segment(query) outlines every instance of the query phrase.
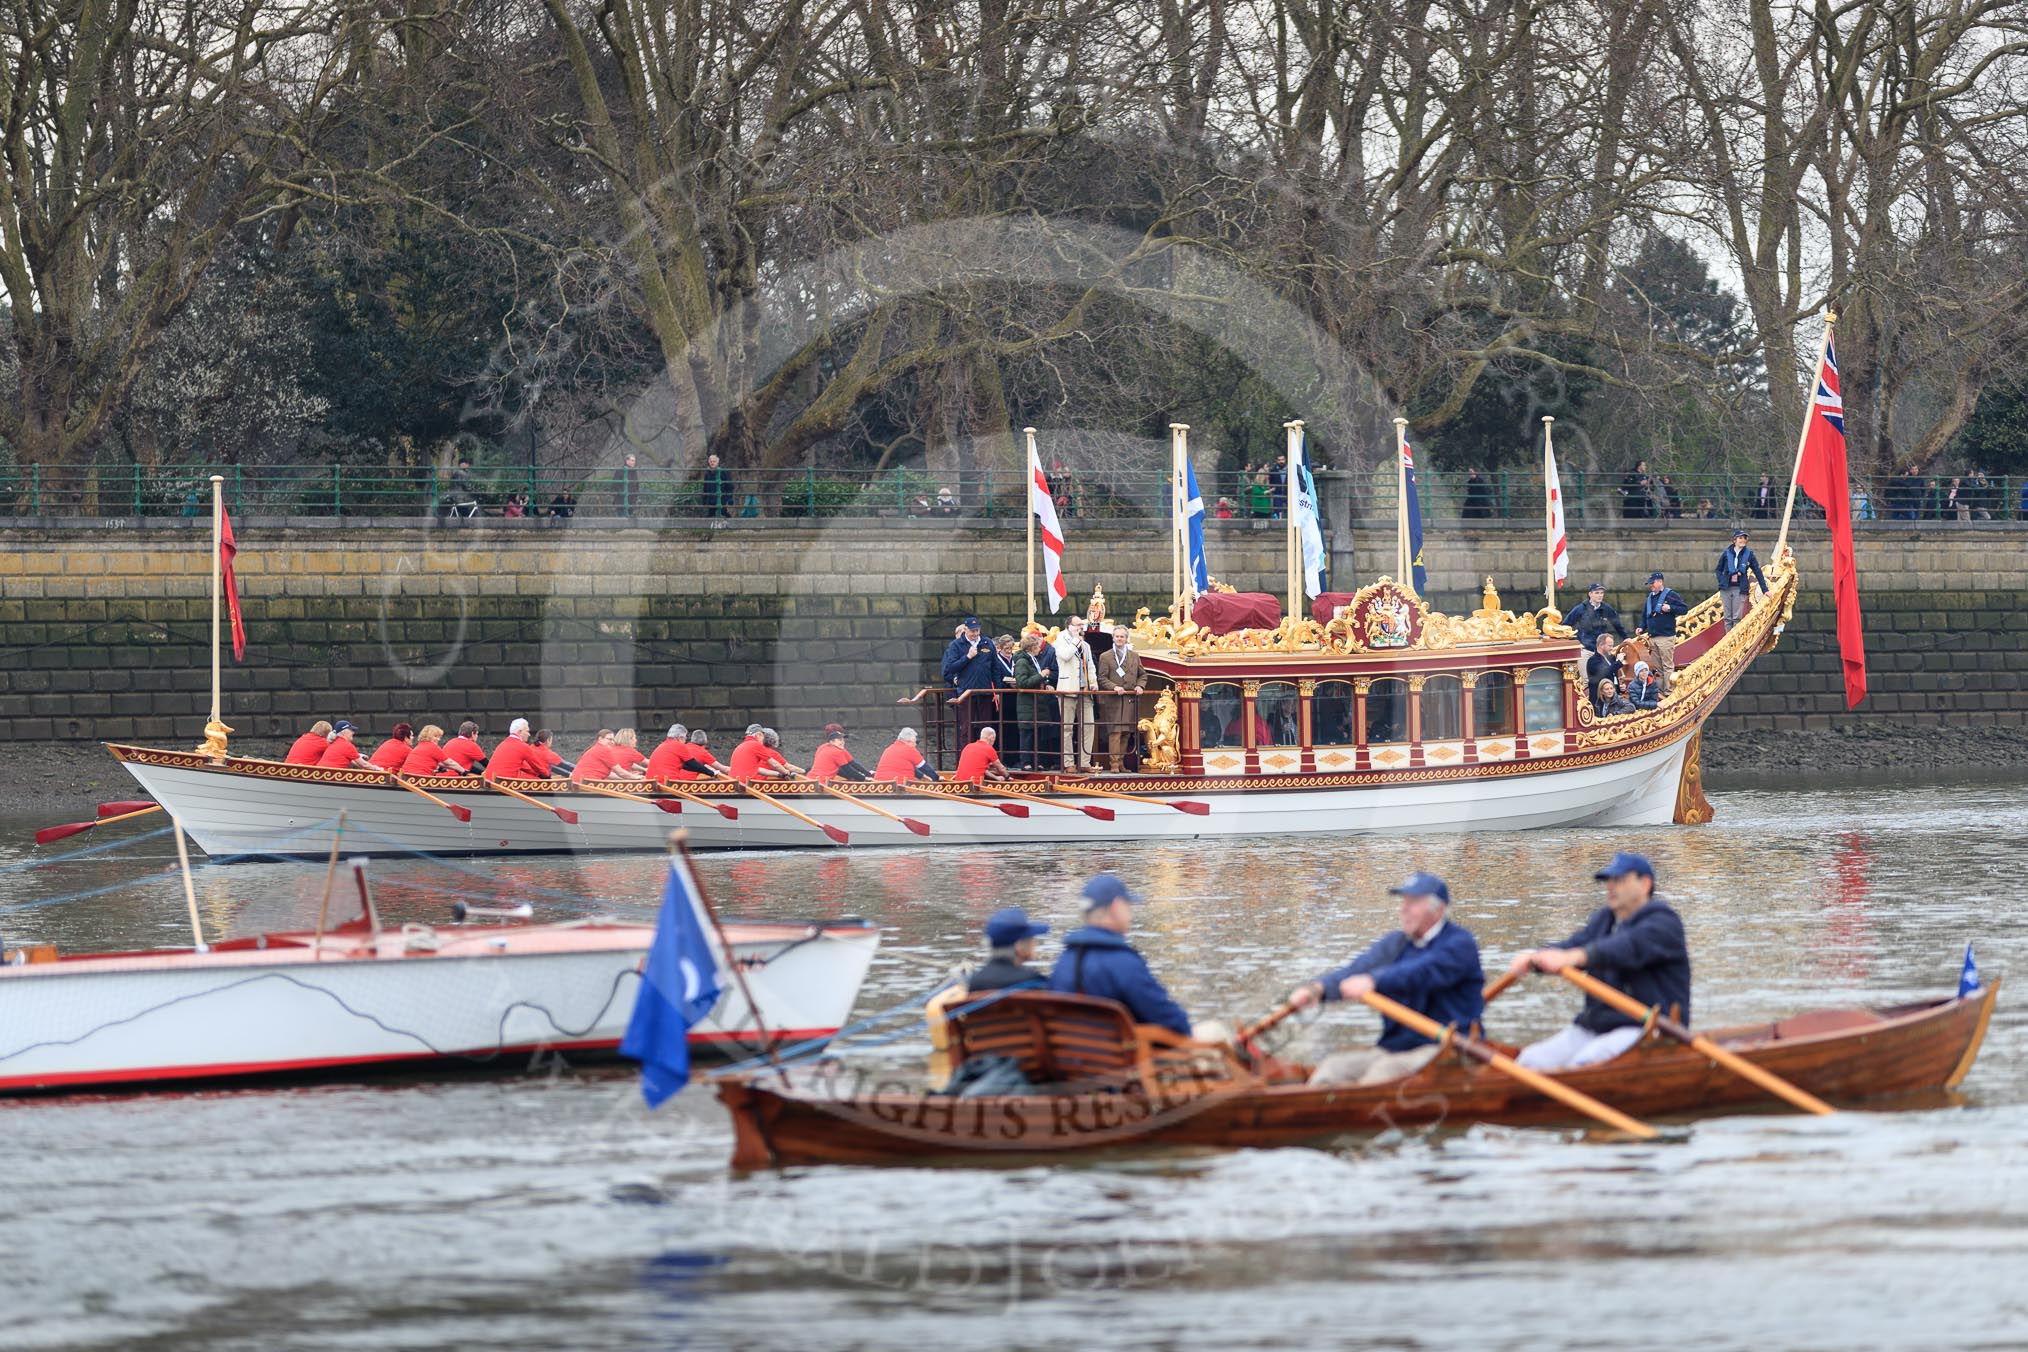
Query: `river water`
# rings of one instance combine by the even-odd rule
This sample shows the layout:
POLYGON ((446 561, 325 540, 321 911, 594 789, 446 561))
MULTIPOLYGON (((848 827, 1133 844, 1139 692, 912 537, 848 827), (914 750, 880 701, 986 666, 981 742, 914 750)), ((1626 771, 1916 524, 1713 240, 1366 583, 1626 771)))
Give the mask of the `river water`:
MULTIPOLYGON (((1390 1137, 1338 1149, 1120 1156, 1057 1167, 805 1170, 732 1177, 723 1111, 697 1086, 651 1115, 625 1070, 522 1071, 479 1078, 0 1102, 0 1255, 7 1347, 183 1349, 642 1348, 1420 1347, 1948 1348, 2028 1344, 2028 1072, 2020 1001, 2005 998, 1957 1106, 1812 1119, 1767 1114, 1700 1121, 1641 1145, 1562 1131, 1485 1128, 1390 1137)), ((768 916, 868 915, 884 927, 883 947, 858 1006, 863 1016, 917 997, 971 953, 980 921, 1007 902, 1063 923, 1084 874, 1114 867, 1152 895, 1136 940, 1191 1013, 1244 1019, 1393 923, 1385 885, 1416 866, 1445 873, 1492 966, 1520 946, 1562 937, 1597 899, 1589 874, 1616 847, 1647 851, 1692 936, 1700 1023, 1747 1021, 1818 1004, 1902 1001, 1953 988, 1968 939, 1988 980, 2007 974, 2028 943, 2011 889, 2028 807, 2019 782, 1839 785, 1717 793, 1717 825, 1627 832, 1136 846, 1077 852, 1022 848, 703 857, 698 872, 724 912, 768 916)), ((187 922, 166 839, 28 868, 27 821, 0 822, 0 930, 81 950, 187 941, 187 922)), ((662 870, 654 858, 375 865, 385 918, 444 920, 448 896, 534 900, 540 914, 653 915, 662 870)), ((200 869, 205 925, 215 934, 312 923, 322 870, 298 864, 200 869)), ((1491 1031, 1513 1041, 1552 1031, 1574 1007, 1561 985, 1538 978, 1494 1006, 1491 1031)), ((1295 1053, 1371 1040, 1371 1015, 1342 1007, 1302 1033, 1295 1053)), ((917 1063, 924 1045, 911 1034, 861 1054, 917 1063)), ((104 846, 91 832, 58 849, 104 846)))

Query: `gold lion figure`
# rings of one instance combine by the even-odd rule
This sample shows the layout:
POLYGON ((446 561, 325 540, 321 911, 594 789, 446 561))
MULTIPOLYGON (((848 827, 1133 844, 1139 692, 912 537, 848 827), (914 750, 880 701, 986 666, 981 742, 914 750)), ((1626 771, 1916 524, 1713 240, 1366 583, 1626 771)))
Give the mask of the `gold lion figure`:
POLYGON ((1149 752, 1141 767, 1145 770, 1156 772, 1174 772, 1180 763, 1176 698, 1173 690, 1165 689, 1158 696, 1153 716, 1139 720, 1138 729, 1146 736, 1149 752))

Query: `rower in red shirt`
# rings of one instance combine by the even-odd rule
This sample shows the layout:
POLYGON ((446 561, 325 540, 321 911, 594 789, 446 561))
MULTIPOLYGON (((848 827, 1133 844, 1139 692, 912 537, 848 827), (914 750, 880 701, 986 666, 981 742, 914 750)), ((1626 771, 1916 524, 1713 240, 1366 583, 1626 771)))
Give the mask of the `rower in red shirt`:
POLYGON ((610 768, 606 778, 638 781, 644 777, 644 769, 649 759, 638 750, 638 732, 632 728, 623 728, 615 733, 610 768))
POLYGON ((552 744, 553 732, 548 729, 542 729, 537 731, 530 743, 532 754, 539 758, 543 765, 545 777, 553 777, 558 769, 562 768, 567 776, 571 768, 553 748, 552 744))
POLYGON ((595 736, 594 742, 579 757, 571 774, 571 781, 576 782, 606 779, 611 772, 615 730, 600 728, 595 736))
POLYGON ((414 729, 411 724, 404 722, 396 725, 388 739, 369 757, 369 763, 379 769, 398 772, 407 759, 415 742, 414 729))
POLYGON ((309 765, 318 765, 329 744, 332 725, 329 721, 320 720, 295 740, 285 758, 285 763, 309 765))
POLYGON ((709 735, 707 730, 699 729, 690 734, 687 753, 682 762, 683 767, 670 778, 676 780, 696 780, 702 778, 721 778, 723 773, 709 747, 709 735))
POLYGON ((804 775, 803 769, 788 763, 779 751, 779 735, 772 729, 753 725, 749 730, 749 735, 733 753, 728 766, 733 778, 742 782, 749 782, 755 779, 772 780, 804 775))
POLYGON ((820 782, 828 782, 835 778, 850 781, 864 781, 870 778, 868 771, 855 760, 845 745, 847 733, 842 724, 827 724, 824 730, 824 739, 814 754, 810 774, 812 778, 820 782))
POLYGON ((360 753, 353 741, 354 725, 348 721, 341 720, 334 725, 332 738, 318 764, 322 768, 373 768, 360 753))
POLYGON ((669 726, 665 739, 649 756, 645 773, 647 779, 652 782, 663 782, 677 777, 691 753, 688 728, 679 722, 669 726))
POLYGON ((443 746, 443 750, 446 756, 457 765, 459 773, 468 773, 485 762, 487 752, 477 740, 478 726, 475 721, 467 720, 460 724, 457 736, 443 746))
POLYGON ((918 734, 914 728, 902 728, 895 741, 881 754, 873 778, 880 781, 905 782, 921 779, 937 780, 941 778, 934 767, 930 766, 917 748, 918 734))
POLYGON ((962 752, 953 779, 958 782, 981 782, 985 780, 1004 780, 1009 778, 996 750, 997 730, 989 725, 981 729, 976 740, 966 746, 962 752))
POLYGON ((440 743, 445 731, 438 725, 425 725, 419 732, 417 740, 398 772, 405 776, 423 774, 458 773, 458 767, 449 758, 440 743))
POLYGON ((545 762, 526 739, 529 734, 529 724, 525 718, 516 718, 510 725, 509 735, 497 744, 486 765, 484 775, 485 779, 545 779, 549 777, 545 762))

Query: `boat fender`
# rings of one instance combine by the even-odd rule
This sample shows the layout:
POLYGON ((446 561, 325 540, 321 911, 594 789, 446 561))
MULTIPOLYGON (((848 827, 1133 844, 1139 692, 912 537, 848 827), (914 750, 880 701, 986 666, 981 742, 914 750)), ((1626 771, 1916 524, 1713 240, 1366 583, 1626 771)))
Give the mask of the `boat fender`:
POLYGON ((403 925, 402 932, 405 953, 440 951, 440 940, 432 927, 418 922, 408 922, 403 925))

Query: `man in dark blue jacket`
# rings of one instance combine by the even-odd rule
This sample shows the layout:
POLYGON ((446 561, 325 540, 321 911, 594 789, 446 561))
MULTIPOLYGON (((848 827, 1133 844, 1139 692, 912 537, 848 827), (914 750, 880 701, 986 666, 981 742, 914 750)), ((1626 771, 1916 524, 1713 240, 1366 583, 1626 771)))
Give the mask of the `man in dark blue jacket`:
MULTIPOLYGON (((1434 874, 1418 871, 1389 891, 1400 898, 1400 928, 1382 937, 1351 962, 1293 990, 1288 1001, 1298 1008, 1318 1000, 1357 999, 1372 991, 1434 1019, 1465 1032, 1480 1020, 1483 1012, 1483 972, 1475 936, 1448 919, 1450 896, 1446 883, 1434 874)), ((1437 1056, 1438 1044, 1405 1026, 1383 1017, 1379 1042, 1372 1049, 1334 1054, 1323 1059, 1312 1074, 1310 1084, 1374 1084, 1411 1075, 1437 1056)))
POLYGON ((1605 601, 1605 590, 1602 582, 1594 582, 1588 590, 1586 599, 1574 606, 1564 615, 1562 623, 1575 630, 1577 639, 1586 650, 1595 650, 1598 639, 1609 627, 1621 642, 1629 636, 1617 611, 1605 601))
POLYGON ((980 619, 968 616, 946 649, 941 665, 941 675, 947 689, 952 692, 957 714, 957 746, 966 746, 976 739, 977 728, 996 721, 995 692, 997 685, 997 659, 993 645, 984 639, 980 619))
MULTIPOLYGON (((1510 969, 1517 972, 1532 968, 1551 973, 1576 967, 1688 1026, 1691 1013, 1691 967, 1682 922, 1676 912, 1654 893, 1653 870, 1645 856, 1621 851, 1595 877, 1606 884, 1607 905, 1592 914, 1583 927, 1560 945, 1517 954, 1510 969)), ((1524 1048, 1518 1059, 1524 1067, 1546 1071, 1572 1069, 1608 1061, 1639 1042, 1642 1023, 1587 995, 1577 1019, 1558 1034, 1524 1048)))
POLYGON ((1715 569, 1716 580, 1723 599, 1725 624, 1729 627, 1737 623, 1743 614, 1748 593, 1748 576, 1757 579, 1764 595, 1768 590, 1768 584, 1756 556, 1748 544, 1749 536, 1745 528, 1734 531, 1731 545, 1721 553, 1715 569))
POLYGON ((1143 957, 1125 941, 1132 922, 1131 905, 1145 900, 1114 874, 1101 873, 1087 882, 1082 893, 1085 903, 1084 926, 1065 935, 1064 949, 1052 968, 1048 987, 1054 991, 1089 995, 1114 1000, 1126 1007, 1136 1023, 1157 1025, 1185 1037, 1191 1037, 1191 1020, 1152 973, 1143 957))
POLYGON ((1668 587, 1663 572, 1655 571, 1649 577, 1649 593, 1644 602, 1639 630, 1647 636, 1661 693, 1665 696, 1673 683, 1675 670, 1674 653, 1677 640, 1677 623, 1679 618, 1688 613, 1690 606, 1679 593, 1668 587))

